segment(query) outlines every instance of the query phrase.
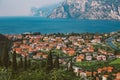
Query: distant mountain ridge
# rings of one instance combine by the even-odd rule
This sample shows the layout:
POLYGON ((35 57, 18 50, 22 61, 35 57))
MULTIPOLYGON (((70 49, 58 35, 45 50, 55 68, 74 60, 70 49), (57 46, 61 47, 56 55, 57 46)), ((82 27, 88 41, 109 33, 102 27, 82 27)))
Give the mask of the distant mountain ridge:
POLYGON ((34 16, 46 17, 50 15, 52 13, 53 9, 59 6, 58 4, 53 4, 55 5, 51 5, 40 8, 32 7, 31 10, 31 15, 34 16))
POLYGON ((48 18, 70 18, 85 19, 111 19, 120 20, 120 0, 67 0, 63 2, 62 5, 54 9, 48 16, 48 18))

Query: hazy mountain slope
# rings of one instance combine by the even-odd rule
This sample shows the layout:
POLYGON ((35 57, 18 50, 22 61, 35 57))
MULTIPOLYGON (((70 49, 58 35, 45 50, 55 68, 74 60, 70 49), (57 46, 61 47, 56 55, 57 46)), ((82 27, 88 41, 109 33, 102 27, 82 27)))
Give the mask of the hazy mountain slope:
POLYGON ((34 16, 46 17, 51 14, 53 9, 61 5, 55 4, 53 5, 51 5, 40 8, 32 7, 31 10, 31 15, 34 16))
POLYGON ((66 0, 66 1, 62 3, 62 5, 54 9, 52 13, 47 17, 51 18, 72 18, 87 19, 120 19, 120 0, 66 0))

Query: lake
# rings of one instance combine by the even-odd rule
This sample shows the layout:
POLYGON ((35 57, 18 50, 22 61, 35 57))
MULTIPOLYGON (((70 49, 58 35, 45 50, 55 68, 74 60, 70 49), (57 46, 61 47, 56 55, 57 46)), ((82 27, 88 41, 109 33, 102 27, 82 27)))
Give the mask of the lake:
POLYGON ((33 32, 50 33, 59 33, 57 32, 64 33, 69 33, 73 32, 80 33, 91 32, 96 33, 94 32, 102 33, 106 33, 115 31, 119 31, 120 29, 120 21, 114 20, 86 20, 70 19, 51 19, 36 17, 0 17, 0 33, 5 34, 17 34, 27 32, 33 32))

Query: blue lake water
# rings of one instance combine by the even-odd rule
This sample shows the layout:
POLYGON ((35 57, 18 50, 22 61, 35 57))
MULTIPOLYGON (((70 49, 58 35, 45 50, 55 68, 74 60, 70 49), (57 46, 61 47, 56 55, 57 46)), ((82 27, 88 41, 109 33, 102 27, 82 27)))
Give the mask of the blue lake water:
POLYGON ((93 32, 105 33, 115 31, 119 31, 120 29, 120 21, 114 20, 86 20, 70 19, 51 19, 36 17, 0 17, 0 33, 5 34, 11 34, 16 33, 16 34, 20 33, 29 32, 33 32, 50 33, 59 33, 57 32, 63 33, 67 33, 74 32, 78 33, 93 32))

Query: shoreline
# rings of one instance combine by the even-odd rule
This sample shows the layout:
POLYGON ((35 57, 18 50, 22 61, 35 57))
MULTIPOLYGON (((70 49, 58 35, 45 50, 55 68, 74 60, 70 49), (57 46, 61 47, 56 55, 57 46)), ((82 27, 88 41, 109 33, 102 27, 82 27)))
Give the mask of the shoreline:
POLYGON ((43 35, 56 34, 65 34, 65 35, 74 33, 77 34, 106 34, 119 32, 120 30, 116 31, 108 32, 64 32, 66 33, 60 32, 56 32, 44 33, 36 31, 33 32, 29 31, 31 32, 27 31, 29 32, 16 33, 0 33, 0 34, 7 35, 19 35, 27 33, 34 34, 35 33, 39 33, 43 35))

